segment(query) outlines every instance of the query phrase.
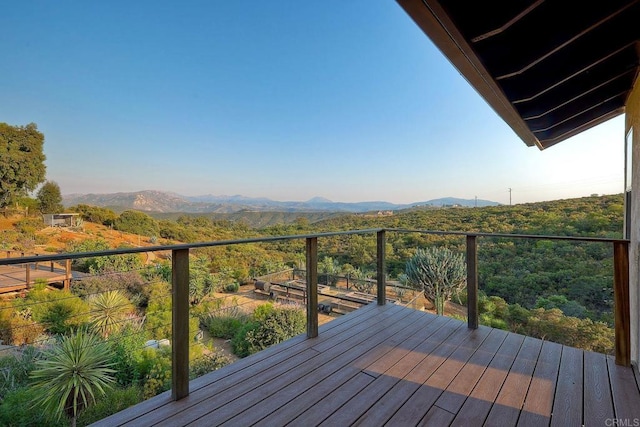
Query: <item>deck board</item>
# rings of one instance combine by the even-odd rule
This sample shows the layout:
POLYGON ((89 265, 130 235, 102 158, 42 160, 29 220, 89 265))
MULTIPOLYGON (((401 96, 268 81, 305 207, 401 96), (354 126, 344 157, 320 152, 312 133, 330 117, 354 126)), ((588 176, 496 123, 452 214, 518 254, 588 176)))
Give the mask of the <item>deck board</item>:
POLYGON ((560 359, 563 345, 547 341, 543 343, 542 347, 525 400, 522 411, 518 420, 518 426, 533 426, 548 425, 551 419, 555 391, 560 363, 560 359))
POLYGON ((590 403, 584 407, 584 423, 585 427, 606 425, 606 421, 614 418, 613 404, 609 387, 606 356, 602 354, 590 352, 584 352, 584 385, 585 401, 590 403))
POLYGON ((310 427, 320 425, 406 426, 417 425, 581 425, 602 425, 603 420, 615 418, 632 422, 640 417, 640 392, 632 369, 615 365, 613 358, 483 326, 475 330, 468 329, 463 322, 389 304, 385 306, 370 305, 321 326, 318 338, 299 336, 192 381, 189 396, 177 402, 171 401, 169 391, 96 423, 103 426, 200 425, 286 425, 310 427))
MULTIPOLYGON (((441 328, 396 362, 392 359, 387 365, 389 369, 383 370, 377 367, 363 371, 377 378, 359 394, 367 397, 363 399, 358 399, 352 403, 344 406, 327 419, 326 425, 336 425, 335 420, 340 420, 350 425, 354 423, 362 425, 370 425, 371 419, 377 420, 376 416, 381 416, 380 411, 386 413, 387 404, 391 403, 386 399, 382 399, 395 385, 403 380, 405 376, 419 366, 426 360, 435 362, 444 360, 435 356, 439 348, 457 332, 463 326, 458 322, 450 320, 441 328), (361 410, 352 410, 353 405, 357 405, 361 410)), ((383 422, 384 418, 379 418, 378 422, 383 422)))
MULTIPOLYGON (((283 403, 280 407, 260 422, 266 425, 283 425, 295 418, 297 413, 302 413, 313 407, 316 414, 332 413, 337 409, 333 401, 324 401, 325 397, 331 396, 334 391, 355 376, 361 376, 364 372, 371 371, 370 366, 375 365, 378 360, 399 354, 394 352, 398 347, 413 346, 411 338, 416 336, 417 329, 425 327, 417 322, 411 327, 404 329, 385 342, 384 346, 376 346, 345 366, 337 370, 328 366, 323 366, 314 374, 315 386, 308 381, 302 381, 294 385, 283 393, 278 393, 276 401, 283 403), (300 395, 300 389, 306 390, 300 395), (325 376, 326 372, 331 372, 330 375, 325 376)), ((431 321, 430 328, 437 328, 439 324, 445 324, 441 320, 436 323, 431 321)), ((374 376, 370 374, 365 374, 368 383, 374 380, 374 376)), ((342 394, 342 396, 351 396, 353 394, 342 394)), ((342 404, 347 400, 343 397, 342 404)), ((305 419, 311 415, 307 414, 305 419)))
MULTIPOLYGON (((486 327, 480 327, 477 331, 473 332, 431 376, 407 399, 401 405, 388 422, 388 425, 409 425, 412 421, 422 419, 427 413, 429 409, 465 365, 467 362, 485 340, 492 330, 486 327)), ((406 387, 405 382, 401 382, 401 386, 406 387)))
MULTIPOLYGON (((323 346, 320 352, 313 339, 305 341, 315 353, 312 357, 301 357, 294 360, 289 359, 283 364, 271 365, 264 367, 265 363, 255 364, 257 372, 242 378, 243 382, 233 385, 225 392, 224 396, 218 395, 206 399, 188 411, 181 412, 164 420, 160 425, 173 425, 193 422, 197 424, 201 417, 214 417, 219 424, 234 416, 244 407, 250 407, 249 402, 261 403, 270 393, 283 387, 312 371, 316 366, 321 365, 341 355, 349 349, 353 350, 347 357, 353 357, 359 351, 373 347, 384 339, 399 331, 403 324, 400 320, 405 317, 410 317, 412 323, 423 314, 395 310, 397 314, 377 320, 377 324, 384 328, 382 333, 378 333, 378 338, 375 330, 365 323, 361 323, 350 328, 334 338, 335 345, 331 347, 323 346), (349 344, 342 347, 342 343, 349 344)), ((208 421, 204 419, 200 422, 208 426, 208 421)), ((339 359, 336 363, 340 365, 345 360, 339 359)), ((258 408, 265 406, 261 404, 258 408)))
POLYGON ((558 427, 572 425, 582 425, 583 404, 583 359, 584 351, 566 346, 562 350, 560 368, 554 402, 553 417, 551 421, 551 427, 558 427))
POLYGON ((403 376, 400 381, 396 382, 391 389, 366 412, 359 418, 356 424, 366 426, 375 423, 385 423, 422 385, 447 359, 473 332, 464 325, 459 325, 450 336, 445 338, 430 354, 424 354, 421 360, 403 376))
POLYGON ((542 345, 542 341, 527 336, 510 370, 490 412, 484 424, 488 426, 516 425, 533 373, 542 345))
MULTIPOLYGON (((340 376, 352 376, 362 371, 357 366, 369 357, 374 351, 372 358, 376 358, 375 350, 382 348, 379 344, 385 341, 395 339, 400 342, 413 336, 416 331, 415 326, 420 326, 419 322, 414 322, 414 328, 406 330, 400 330, 396 328, 388 328, 384 333, 361 342, 356 350, 347 346, 338 346, 333 350, 339 356, 332 360, 319 360, 319 364, 306 371, 297 366, 296 370, 303 376, 285 387, 279 388, 275 385, 271 385, 269 393, 259 390, 255 398, 267 400, 274 408, 281 407, 288 407, 291 401, 299 395, 301 390, 313 390, 316 396, 307 395, 308 400, 318 400, 324 396, 317 396, 322 392, 327 378, 334 374, 337 367, 344 366, 340 376), (313 389, 322 382, 317 391, 313 389)), ((230 425, 247 425, 255 423, 268 414, 261 414, 254 410, 243 401, 250 396, 245 396, 242 403, 239 407, 244 412, 236 411, 231 412, 238 414, 226 422, 230 425)), ((444 323, 441 319, 437 319, 427 324, 435 329, 441 328, 438 324, 444 323)), ((296 376, 291 373, 290 378, 296 376)), ((328 356, 326 352, 322 357, 328 356)))
POLYGON ((609 372, 610 383, 613 394, 613 401, 615 414, 615 418, 621 420, 626 420, 631 425, 640 423, 640 394, 638 394, 638 385, 636 382, 635 375, 629 375, 627 371, 631 368, 626 368, 616 365, 613 357, 609 356, 607 360, 609 372))
POLYGON ((460 409, 493 358, 498 349, 508 335, 505 331, 495 330, 483 343, 477 351, 449 385, 435 403, 435 405, 452 413, 457 413, 460 409))
POLYGON ((492 406, 498 394, 521 347, 525 337, 521 335, 513 334, 509 334, 494 356, 488 367, 458 412, 454 420, 452 425, 462 426, 477 425, 482 425, 492 406))

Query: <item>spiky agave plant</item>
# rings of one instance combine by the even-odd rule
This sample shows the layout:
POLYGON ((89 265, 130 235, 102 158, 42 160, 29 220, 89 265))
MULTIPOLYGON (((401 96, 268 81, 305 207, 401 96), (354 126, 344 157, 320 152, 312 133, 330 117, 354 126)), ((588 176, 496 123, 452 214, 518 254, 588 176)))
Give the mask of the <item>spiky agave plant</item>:
POLYGON ((122 321, 134 310, 133 306, 126 296, 118 290, 112 290, 97 295, 90 299, 89 303, 91 307, 91 322, 92 326, 97 332, 106 337, 115 332, 122 326, 122 321))
POLYGON ((115 371, 110 368, 110 350, 106 342, 95 335, 83 329, 79 329, 68 336, 63 337, 60 342, 49 350, 45 351, 43 359, 36 362, 36 368, 30 375, 34 381, 32 385, 35 392, 34 407, 39 407, 51 414, 58 420, 65 414, 71 419, 71 425, 75 427, 79 412, 96 401, 96 395, 105 395, 106 390, 110 388, 115 381, 112 375, 115 371))

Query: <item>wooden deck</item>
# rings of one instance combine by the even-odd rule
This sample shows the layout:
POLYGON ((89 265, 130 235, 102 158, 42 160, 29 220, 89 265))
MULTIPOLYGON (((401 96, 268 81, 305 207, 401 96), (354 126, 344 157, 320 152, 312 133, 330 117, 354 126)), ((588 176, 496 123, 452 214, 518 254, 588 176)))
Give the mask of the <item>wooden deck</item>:
POLYGON ((632 369, 617 366, 611 357, 486 327, 471 331, 463 322, 390 304, 385 306, 370 305, 321 326, 319 337, 312 339, 299 336, 190 382, 190 396, 179 401, 171 401, 169 391, 101 421, 98 425, 177 426, 181 425, 278 426, 418 425, 503 426, 525 426, 638 425, 640 421, 640 392, 632 369))
POLYGON ((70 276, 64 269, 58 267, 54 267, 52 272, 48 265, 39 265, 36 267, 33 263, 30 264, 28 274, 26 265, 14 266, 0 266, 0 293, 4 293, 18 291, 28 289, 29 285, 33 285, 36 280, 44 280, 47 284, 58 283, 65 283, 65 286, 68 286, 67 282, 70 276))

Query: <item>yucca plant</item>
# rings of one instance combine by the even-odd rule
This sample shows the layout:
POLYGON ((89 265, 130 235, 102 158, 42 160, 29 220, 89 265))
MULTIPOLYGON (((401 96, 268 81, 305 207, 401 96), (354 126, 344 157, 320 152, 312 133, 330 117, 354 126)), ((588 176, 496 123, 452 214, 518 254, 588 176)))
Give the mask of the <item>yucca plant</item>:
POLYGON ((97 295, 90 299, 89 302, 91 309, 91 324, 95 331, 105 337, 107 337, 114 332, 118 331, 122 325, 122 321, 134 310, 133 306, 127 297, 118 290, 112 290, 97 295))
POLYGON ((115 381, 112 375, 115 371, 111 367, 110 361, 111 353, 107 344, 95 335, 81 328, 68 336, 63 337, 60 342, 49 350, 45 351, 43 359, 36 361, 36 369, 31 372, 32 386, 35 392, 34 407, 39 407, 58 420, 65 414, 71 419, 71 426, 75 427, 77 418, 80 411, 95 402, 97 395, 104 396, 106 390, 110 388, 115 381))

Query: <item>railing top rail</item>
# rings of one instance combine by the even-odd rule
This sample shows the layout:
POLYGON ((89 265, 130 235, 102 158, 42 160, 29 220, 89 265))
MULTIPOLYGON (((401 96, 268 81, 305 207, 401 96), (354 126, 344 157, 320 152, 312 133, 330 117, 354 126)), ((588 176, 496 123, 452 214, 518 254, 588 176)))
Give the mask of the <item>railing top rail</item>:
POLYGON ((240 239, 202 242, 170 245, 163 245, 129 248, 124 248, 101 251, 30 256, 6 258, 0 258, 0 266, 24 263, 86 258, 152 252, 180 250, 233 245, 304 239, 318 237, 329 237, 347 235, 359 235, 376 233, 380 231, 403 233, 416 233, 434 235, 469 236, 524 239, 557 240, 609 243, 624 242, 628 243, 630 240, 592 237, 560 236, 492 233, 457 231, 446 231, 391 228, 377 228, 373 229, 350 230, 296 235, 268 236, 240 239))
POLYGON ((562 240, 571 241, 592 242, 609 243, 624 242, 629 243, 629 239, 615 238, 606 238, 582 236, 563 236, 541 235, 496 233, 457 231, 441 231, 414 229, 385 229, 386 231, 404 233, 417 233, 435 235, 449 235, 468 236, 489 237, 502 238, 525 239, 548 240, 562 240))
POLYGON ((364 229, 360 230, 353 230, 329 232, 295 235, 273 236, 266 236, 251 238, 203 242, 169 245, 161 245, 130 248, 124 248, 101 251, 70 253, 9 258, 0 259, 0 266, 20 263, 36 262, 86 258, 141 253, 149 252, 168 251, 200 248, 255 243, 302 239, 318 237, 328 237, 344 235, 355 235, 376 233, 382 229, 364 229))

